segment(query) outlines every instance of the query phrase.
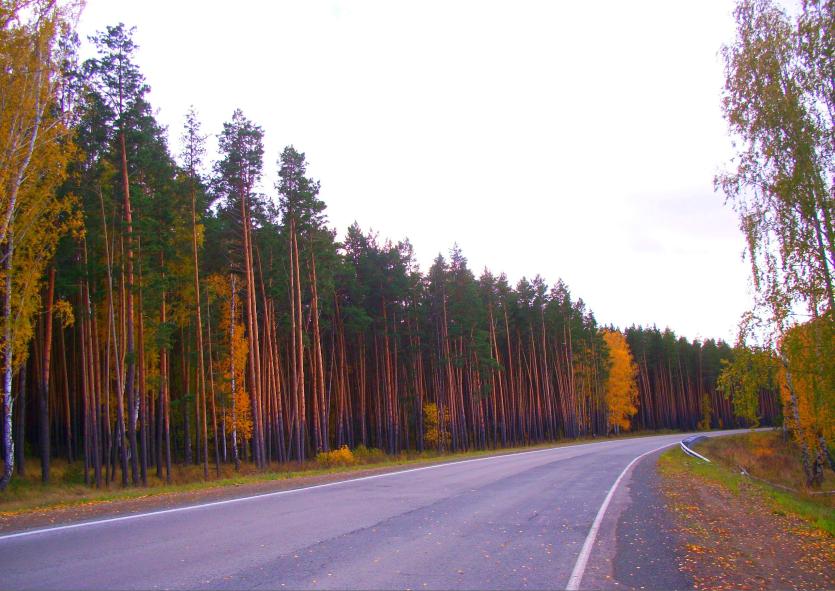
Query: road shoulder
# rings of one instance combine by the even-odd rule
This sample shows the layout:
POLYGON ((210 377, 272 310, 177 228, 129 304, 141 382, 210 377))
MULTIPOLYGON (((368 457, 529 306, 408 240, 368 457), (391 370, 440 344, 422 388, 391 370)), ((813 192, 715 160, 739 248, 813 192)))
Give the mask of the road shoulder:
POLYGON ((798 517, 775 510, 757 486, 718 466, 708 465, 712 470, 723 471, 718 476, 724 480, 708 478, 700 474, 695 464, 698 460, 686 457, 679 449, 668 451, 661 459, 661 489, 673 516, 679 538, 682 569, 691 576, 696 589, 741 589, 764 590, 801 589, 835 589, 835 542, 832 536, 812 526, 798 517))
POLYGON ((239 485, 208 488, 160 494, 151 494, 134 498, 108 501, 98 501, 88 504, 75 504, 65 507, 54 507, 11 514, 0 513, 0 535, 14 533, 27 530, 165 510, 270 493, 287 490, 303 488, 386 473, 407 470, 417 466, 411 465, 396 465, 349 471, 254 482, 239 485))
POLYGON ((609 509, 600 529, 601 534, 598 538, 581 585, 581 589, 666 589, 693 589, 693 579, 679 568, 678 541, 673 519, 668 511, 660 487, 660 478, 656 467, 660 452, 647 456, 635 465, 614 495, 609 509))

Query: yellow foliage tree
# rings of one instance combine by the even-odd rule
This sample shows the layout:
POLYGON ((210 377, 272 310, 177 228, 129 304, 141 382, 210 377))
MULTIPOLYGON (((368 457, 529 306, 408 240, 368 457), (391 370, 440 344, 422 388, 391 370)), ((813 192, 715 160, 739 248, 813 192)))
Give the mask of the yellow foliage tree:
POLYGON ((232 273, 228 277, 216 273, 205 280, 210 300, 221 307, 221 350, 225 353, 227 358, 222 364, 224 368, 222 381, 219 387, 220 398, 224 402, 222 412, 227 434, 232 438, 233 456, 237 466, 239 462, 238 446, 252 437, 253 429, 253 421, 250 397, 246 388, 246 367, 249 349, 242 318, 239 288, 241 282, 232 273))
POLYGON ((829 314, 789 329, 781 342, 782 362, 779 373, 781 395, 786 423, 802 450, 802 458, 808 486, 819 486, 823 479, 823 471, 827 462, 835 469, 828 457, 828 447, 835 439, 835 324, 829 314))
POLYGON ((432 448, 443 449, 448 446, 451 440, 450 434, 445 427, 449 420, 449 414, 447 410, 444 414, 444 417, 441 417, 436 403, 426 403, 423 405, 424 425, 424 441, 426 446, 432 448))
POLYGON ((69 231, 81 232, 81 221, 72 196, 59 194, 58 188, 66 177, 67 165, 75 154, 57 97, 61 73, 60 63, 64 56, 61 40, 70 33, 70 22, 77 13, 78 3, 52 0, 0 2, 0 255, 0 293, 2 297, 2 330, 0 334, 0 350, 2 357, 3 436, 5 449, 4 470, 0 480, 0 491, 9 483, 14 459, 12 434, 12 374, 25 361, 28 345, 33 333, 33 320, 41 305, 40 293, 46 268, 50 264, 60 238, 69 231))
POLYGON ((78 14, 81 3, 77 1, 37 0, 11 0, 0 3, 0 243, 6 243, 14 225, 16 212, 27 207, 21 195, 25 185, 38 177, 38 164, 43 165, 43 157, 37 158, 38 149, 55 143, 67 131, 59 119, 60 111, 56 107, 57 92, 61 79, 60 63, 64 56, 60 41, 71 33, 71 27, 78 14))
POLYGON ((627 430, 631 427, 630 418, 637 413, 638 389, 637 382, 638 368, 634 361, 625 336, 617 331, 606 330, 602 333, 609 352, 609 373, 606 385, 606 396, 609 418, 609 425, 618 433, 620 429, 627 430))

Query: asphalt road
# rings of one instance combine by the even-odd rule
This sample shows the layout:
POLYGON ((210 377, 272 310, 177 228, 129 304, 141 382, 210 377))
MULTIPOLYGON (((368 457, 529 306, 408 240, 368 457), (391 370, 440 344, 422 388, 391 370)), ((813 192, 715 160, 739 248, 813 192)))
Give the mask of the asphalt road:
MULTIPOLYGON (((551 589, 567 587, 591 528, 609 491, 630 462, 649 451, 681 441, 683 435, 667 435, 570 446, 452 463, 193 507, 0 537, 0 587, 5 589, 150 588, 473 589, 551 589)), ((596 543, 588 544, 587 577, 580 580, 580 588, 615 587, 620 555, 617 525, 624 516, 642 514, 641 497, 630 494, 642 464, 653 460, 650 454, 626 473, 601 520, 596 543)), ((657 514, 658 506, 647 506, 645 511, 657 514)))

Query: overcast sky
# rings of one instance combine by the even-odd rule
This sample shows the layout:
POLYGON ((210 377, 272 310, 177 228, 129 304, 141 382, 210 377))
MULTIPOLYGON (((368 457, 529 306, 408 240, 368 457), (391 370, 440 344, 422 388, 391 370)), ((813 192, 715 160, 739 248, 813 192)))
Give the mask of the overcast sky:
POLYGON ((310 173, 320 180, 330 222, 341 237, 352 221, 392 239, 410 238, 423 269, 457 241, 477 276, 485 265, 516 280, 541 274, 550 284, 562 277, 603 323, 668 326, 688 338, 713 336, 733 340, 739 315, 749 306, 748 269, 740 255, 744 245, 734 214, 713 189, 713 176, 727 166, 732 149, 719 107, 723 78, 719 48, 733 39, 732 1, 464 2, 439 1, 317 2, 142 0, 88 0, 79 28, 84 36, 120 21, 137 27, 138 61, 152 89, 150 98, 177 151, 184 112, 194 103, 207 133, 217 134, 236 107, 265 129, 265 191, 272 192, 278 154, 287 143, 307 153, 310 173))

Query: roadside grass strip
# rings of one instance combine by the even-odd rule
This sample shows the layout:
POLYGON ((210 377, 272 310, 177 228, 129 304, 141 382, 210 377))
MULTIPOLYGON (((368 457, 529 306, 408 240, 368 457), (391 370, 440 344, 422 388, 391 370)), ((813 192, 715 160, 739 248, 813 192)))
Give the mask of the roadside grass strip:
POLYGON ((736 495, 746 492, 761 495, 767 502, 776 515, 790 514, 799 517, 814 527, 835 537, 835 511, 831 497, 815 496, 806 493, 782 490, 760 481, 750 479, 738 470, 716 461, 708 463, 687 455, 680 449, 674 449, 664 452, 659 459, 659 469, 662 475, 666 474, 670 475, 686 471, 698 477, 721 485, 736 495))

